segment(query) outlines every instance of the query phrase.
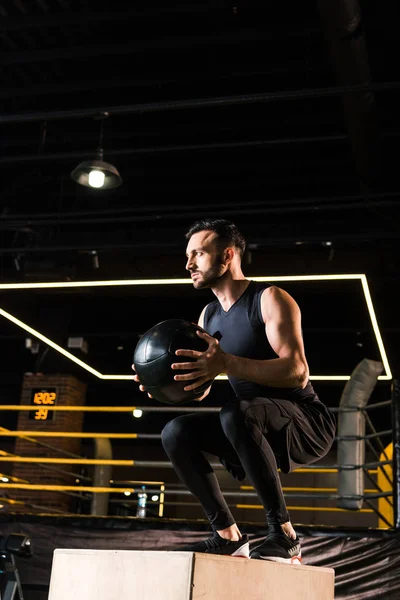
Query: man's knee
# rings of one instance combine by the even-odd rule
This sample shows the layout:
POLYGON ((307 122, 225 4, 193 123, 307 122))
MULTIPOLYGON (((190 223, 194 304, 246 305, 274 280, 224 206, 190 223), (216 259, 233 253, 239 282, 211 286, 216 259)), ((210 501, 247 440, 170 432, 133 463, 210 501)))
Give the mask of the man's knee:
POLYGON ((177 417, 167 423, 161 432, 161 440, 164 447, 172 448, 175 447, 189 435, 180 417, 177 417))

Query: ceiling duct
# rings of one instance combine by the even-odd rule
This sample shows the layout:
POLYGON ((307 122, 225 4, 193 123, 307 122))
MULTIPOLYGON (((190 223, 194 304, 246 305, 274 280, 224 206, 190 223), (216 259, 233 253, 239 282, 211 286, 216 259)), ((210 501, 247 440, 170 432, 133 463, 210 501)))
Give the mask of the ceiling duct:
POLYGON ((366 86, 364 91, 344 92, 341 97, 343 102, 345 118, 354 158, 362 189, 367 191, 373 187, 380 177, 380 138, 376 110, 375 95, 368 87, 371 83, 371 77, 368 58, 366 38, 363 25, 361 10, 358 0, 318 0, 318 6, 324 34, 330 55, 335 76, 339 86, 366 86))

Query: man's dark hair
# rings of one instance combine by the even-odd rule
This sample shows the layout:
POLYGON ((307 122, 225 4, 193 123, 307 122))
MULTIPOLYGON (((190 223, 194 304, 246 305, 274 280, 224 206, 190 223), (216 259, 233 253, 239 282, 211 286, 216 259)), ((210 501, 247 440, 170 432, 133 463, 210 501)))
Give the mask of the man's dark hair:
POLYGON ((185 235, 185 238, 188 240, 196 233, 207 230, 215 232, 217 238, 217 242, 221 250, 227 247, 232 246, 236 247, 239 251, 242 258, 246 248, 246 241, 244 237, 233 222, 223 219, 200 219, 192 224, 185 235))

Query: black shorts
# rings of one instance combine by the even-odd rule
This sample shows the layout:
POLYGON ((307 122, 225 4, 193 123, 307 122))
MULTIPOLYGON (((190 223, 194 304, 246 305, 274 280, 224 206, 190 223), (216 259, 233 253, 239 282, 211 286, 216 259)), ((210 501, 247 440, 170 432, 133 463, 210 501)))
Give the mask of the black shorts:
POLYGON ((336 420, 333 412, 316 397, 298 402, 282 399, 266 398, 254 398, 251 402, 265 409, 270 413, 275 413, 275 427, 267 426, 265 435, 276 457, 278 465, 283 473, 288 473, 301 466, 312 464, 325 456, 332 446, 336 432, 336 420))

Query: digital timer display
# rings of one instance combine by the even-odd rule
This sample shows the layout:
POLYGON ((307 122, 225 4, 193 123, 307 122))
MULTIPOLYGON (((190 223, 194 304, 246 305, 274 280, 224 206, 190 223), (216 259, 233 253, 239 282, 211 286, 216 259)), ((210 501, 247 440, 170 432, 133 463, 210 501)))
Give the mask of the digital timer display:
POLYGON ((56 404, 57 396, 57 392, 55 388, 43 388, 39 389, 32 389, 31 401, 31 405, 35 406, 35 410, 30 411, 29 418, 38 421, 44 421, 53 420, 54 411, 48 410, 48 407, 56 404))

